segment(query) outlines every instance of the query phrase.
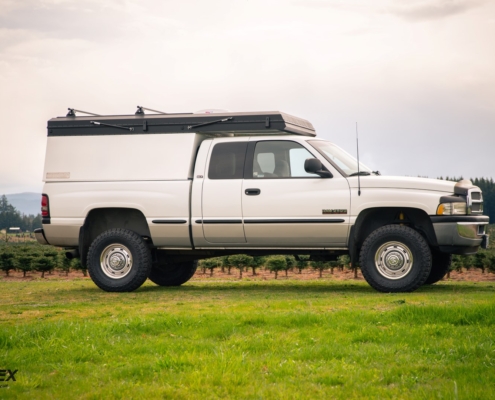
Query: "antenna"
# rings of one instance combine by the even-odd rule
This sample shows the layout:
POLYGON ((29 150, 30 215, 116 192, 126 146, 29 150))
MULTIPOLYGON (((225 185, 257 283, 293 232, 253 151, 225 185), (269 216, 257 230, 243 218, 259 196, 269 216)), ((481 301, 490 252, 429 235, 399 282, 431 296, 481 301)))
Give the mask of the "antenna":
POLYGON ((362 195, 361 194, 360 181, 360 168, 359 155, 359 151, 358 132, 358 125, 356 121, 356 137, 357 153, 358 171, 357 175, 358 177, 358 196, 362 195))

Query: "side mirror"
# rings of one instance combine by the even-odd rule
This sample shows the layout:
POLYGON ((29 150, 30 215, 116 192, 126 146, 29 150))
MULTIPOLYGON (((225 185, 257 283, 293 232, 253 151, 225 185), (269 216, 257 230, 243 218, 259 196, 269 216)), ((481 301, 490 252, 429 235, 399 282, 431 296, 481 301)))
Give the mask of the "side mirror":
POLYGON ((305 160, 304 168, 307 173, 311 173, 316 174, 323 178, 332 178, 333 176, 330 171, 327 170, 323 165, 320 160, 319 160, 315 158, 310 158, 305 160))

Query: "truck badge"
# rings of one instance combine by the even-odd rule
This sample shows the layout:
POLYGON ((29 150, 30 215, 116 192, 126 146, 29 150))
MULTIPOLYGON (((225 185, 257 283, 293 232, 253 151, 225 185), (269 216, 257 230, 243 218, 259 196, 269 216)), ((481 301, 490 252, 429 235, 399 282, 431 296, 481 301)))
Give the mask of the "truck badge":
POLYGON ((347 209, 323 209, 322 212, 322 214, 347 214, 347 209))
POLYGON ((46 175, 46 179, 70 179, 70 172, 47 172, 46 175))

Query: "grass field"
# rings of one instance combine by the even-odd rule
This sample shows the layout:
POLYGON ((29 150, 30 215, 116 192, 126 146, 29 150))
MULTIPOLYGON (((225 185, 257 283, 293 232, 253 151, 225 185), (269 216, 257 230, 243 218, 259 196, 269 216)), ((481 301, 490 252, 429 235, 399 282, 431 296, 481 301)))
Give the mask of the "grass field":
POLYGON ((53 399, 162 398, 185 399, 231 398, 254 399, 388 398, 495 399, 495 287, 491 282, 468 283, 448 282, 424 288, 410 294, 383 294, 376 292, 363 282, 321 280, 317 281, 194 281, 179 288, 162 288, 147 284, 134 293, 112 294, 98 290, 91 281, 78 279, 69 281, 0 282, 0 369, 18 370, 15 382, 0 382, 0 398, 53 399))

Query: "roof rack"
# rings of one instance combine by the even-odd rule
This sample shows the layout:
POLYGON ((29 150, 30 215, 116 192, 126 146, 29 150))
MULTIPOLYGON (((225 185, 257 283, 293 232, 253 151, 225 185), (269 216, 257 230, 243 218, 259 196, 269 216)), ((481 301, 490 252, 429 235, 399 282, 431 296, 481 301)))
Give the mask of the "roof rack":
POLYGON ((136 110, 135 115, 145 115, 144 110, 149 111, 160 114, 162 114, 166 115, 167 113, 160 111, 155 110, 143 107, 138 105, 137 108, 137 112, 136 110))
POLYGON ((221 135, 291 134, 309 136, 316 136, 315 129, 309 121, 277 111, 268 112, 229 112, 210 114, 151 114, 137 113, 132 115, 112 116, 95 115, 78 117, 72 116, 54 118, 48 121, 48 136, 79 136, 143 134, 192 133, 190 132, 221 135))
POLYGON ((73 108, 68 108, 69 112, 67 113, 66 117, 76 117, 76 112, 77 112, 89 115, 95 116, 99 116, 99 114, 95 114, 93 113, 80 110, 77 110, 73 108))

